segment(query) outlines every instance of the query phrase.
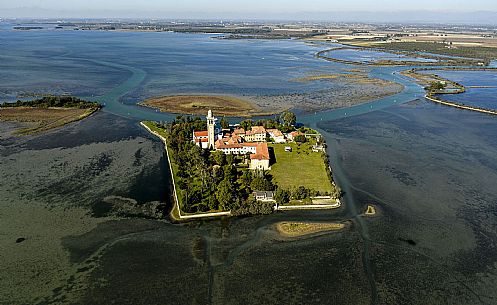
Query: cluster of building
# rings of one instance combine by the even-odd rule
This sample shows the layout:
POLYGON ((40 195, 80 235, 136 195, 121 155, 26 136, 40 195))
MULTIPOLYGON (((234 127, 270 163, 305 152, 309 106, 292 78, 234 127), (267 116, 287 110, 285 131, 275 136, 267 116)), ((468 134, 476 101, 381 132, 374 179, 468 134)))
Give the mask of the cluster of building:
POLYGON ((297 132, 293 132, 285 136, 279 129, 266 129, 262 126, 254 126, 249 130, 245 130, 239 126, 232 129, 221 129, 217 124, 217 120, 213 115, 210 109, 207 116, 207 131, 193 131, 193 142, 197 145, 204 149, 219 150, 226 154, 243 155, 250 154, 250 169, 257 170, 270 170, 270 157, 267 142, 268 137, 272 139, 275 143, 286 143, 287 139, 290 140, 302 133, 297 132))

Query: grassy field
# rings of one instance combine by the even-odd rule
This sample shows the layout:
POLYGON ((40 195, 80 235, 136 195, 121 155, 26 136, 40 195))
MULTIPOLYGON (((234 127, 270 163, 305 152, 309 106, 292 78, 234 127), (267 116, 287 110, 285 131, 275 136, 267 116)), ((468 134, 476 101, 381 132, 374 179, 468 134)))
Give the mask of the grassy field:
POLYGON ((140 105, 159 109, 160 111, 184 114, 205 115, 209 109, 218 115, 235 116, 253 116, 271 114, 260 110, 260 109, 247 100, 243 100, 235 97, 225 96, 180 95, 176 96, 168 96, 152 98, 145 100, 140 105))
POLYGON ((282 235, 290 237, 297 237, 315 233, 340 230, 344 228, 346 224, 340 223, 316 223, 294 222, 281 222, 276 224, 276 228, 278 232, 282 235))
POLYGON ((308 143, 298 145, 295 143, 289 143, 287 144, 269 144, 274 150, 276 164, 271 165, 271 173, 280 187, 287 189, 302 186, 322 192, 332 192, 332 186, 327 174, 325 165, 320 152, 312 152, 312 144, 308 143), (292 152, 286 152, 284 148, 288 146, 292 147, 292 152))
MULTIPOLYGON (((454 45, 450 48, 447 48, 447 45, 442 43, 426 42, 422 41, 414 42, 399 42, 385 43, 367 40, 361 41, 346 41, 345 44, 350 45, 369 48, 375 48, 384 49, 390 51, 403 51, 416 53, 419 52, 426 52, 434 54, 461 57, 469 59, 479 59, 485 61, 493 60, 497 58, 497 48, 493 47, 478 46, 474 45, 470 46, 454 45)), ((466 60, 457 58, 452 60, 463 62, 466 60)))
POLYGON ((69 123, 80 120, 88 116, 98 109, 89 108, 91 109, 68 108, 46 108, 24 107, 14 107, 10 108, 0 108, 0 121, 10 121, 34 123, 35 127, 21 129, 16 132, 19 134, 32 134, 41 132, 62 126, 69 123))
POLYGON ((486 59, 490 60, 497 58, 497 48, 484 47, 478 46, 456 46, 452 48, 447 48, 445 44, 436 43, 430 42, 393 42, 395 43, 383 44, 372 44, 373 47, 386 48, 384 49, 393 50, 419 52, 419 51, 452 56, 457 56, 469 58, 486 59))

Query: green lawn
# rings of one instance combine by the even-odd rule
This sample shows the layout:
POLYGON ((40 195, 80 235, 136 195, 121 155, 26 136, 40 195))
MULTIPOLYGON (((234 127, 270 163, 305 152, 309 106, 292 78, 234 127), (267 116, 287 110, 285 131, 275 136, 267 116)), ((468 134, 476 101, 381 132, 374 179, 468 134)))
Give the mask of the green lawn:
POLYGON ((312 144, 308 143, 302 144, 300 146, 295 143, 289 143, 285 144, 269 144, 274 150, 275 158, 276 163, 271 166, 270 172, 279 186, 285 189, 289 189, 295 187, 302 186, 322 192, 331 192, 332 186, 327 174, 325 165, 320 152, 312 152, 312 144), (286 152, 284 148, 288 146, 292 147, 293 152, 286 152))

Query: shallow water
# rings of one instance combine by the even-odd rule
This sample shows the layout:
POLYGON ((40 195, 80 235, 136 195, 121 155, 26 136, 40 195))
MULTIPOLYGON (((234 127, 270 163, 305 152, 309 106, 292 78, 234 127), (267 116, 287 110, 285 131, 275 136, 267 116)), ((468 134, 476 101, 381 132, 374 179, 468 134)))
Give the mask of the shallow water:
POLYGON ((379 304, 437 304, 441 302, 468 304, 480 303, 493 304, 497 299, 489 285, 497 280, 495 251, 491 250, 497 238, 494 228, 497 224, 497 194, 494 187, 497 176, 497 123, 492 116, 440 106, 424 100, 414 102, 351 118, 320 123, 319 127, 329 132, 332 158, 341 185, 346 192, 345 201, 361 212, 367 204, 376 204, 380 210, 380 217, 364 221, 367 236, 366 249, 369 253, 379 304))
POLYGON ((143 74, 143 78, 127 85, 125 103, 134 103, 150 96, 185 93, 219 93, 240 95, 247 94, 279 94, 291 92, 302 92, 325 88, 324 83, 314 82, 304 84, 290 81, 316 69, 329 69, 340 65, 332 65, 316 59, 311 55, 319 49, 308 44, 284 40, 270 41, 237 41, 212 39, 213 35, 166 33, 153 33, 70 31, 5 31, 0 33, 2 41, 2 56, 0 78, 2 82, 0 89, 4 95, 3 100, 18 92, 26 91, 24 84, 28 84, 32 91, 39 92, 51 86, 61 91, 67 91, 79 96, 100 96, 100 92, 94 92, 92 87, 105 89, 106 85, 115 85, 120 83, 134 72, 143 74), (78 78, 67 78, 64 74, 79 69, 78 78), (119 73, 104 73, 94 69, 115 70, 119 73), (17 78, 22 75, 23 83, 15 86, 17 78), (91 86, 91 82, 100 82, 100 86, 91 86))
POLYGON ((457 71, 435 70, 433 71, 427 71, 424 73, 435 73, 441 77, 460 83, 466 87, 466 92, 461 94, 447 95, 443 95, 444 99, 468 105, 497 110, 497 71, 457 71))
MULTIPOLYGON (((0 140, 0 215, 2 258, 0 267, 7 276, 0 277, 1 303, 34 303, 107 304, 111 303, 170 304, 321 304, 333 302, 341 304, 493 304, 497 302, 494 288, 497 284, 496 228, 497 224, 497 166, 497 125, 495 117, 437 105, 424 100, 422 88, 399 75, 397 68, 374 68, 370 75, 400 82, 407 88, 398 95, 355 107, 301 116, 300 121, 320 129, 326 137, 336 180, 345 192, 344 206, 338 210, 277 213, 271 216, 206 221, 177 225, 162 221, 111 216, 95 217, 95 209, 109 196, 128 198, 142 204, 153 201, 169 202, 168 177, 161 143, 142 129, 135 118, 164 119, 169 117, 128 105, 156 89, 188 82, 185 86, 204 90, 206 85, 229 94, 243 72, 251 76, 239 93, 249 87, 263 93, 269 76, 277 90, 293 90, 280 77, 292 78, 302 72, 289 72, 294 63, 302 69, 337 69, 313 58, 315 49, 298 42, 212 41, 201 35, 177 36, 178 43, 187 38, 216 54, 233 54, 233 64, 248 56, 256 67, 225 67, 220 64, 218 56, 201 54, 185 45, 181 47, 189 56, 173 52, 173 56, 190 63, 175 63, 172 70, 164 69, 167 44, 158 33, 106 33, 94 32, 76 38, 85 46, 81 51, 73 45, 65 46, 64 41, 76 41, 72 33, 43 33, 50 42, 31 49, 25 44, 17 54, 3 49, 0 55, 17 59, 0 62, 13 75, 26 72, 28 84, 35 86, 43 74, 42 68, 58 62, 44 86, 51 87, 60 82, 61 90, 72 88, 87 96, 98 85, 98 94, 109 102, 107 110, 82 121, 39 136, 0 140), (273 223, 283 220, 346 221, 351 225, 344 231, 296 239, 283 239, 273 230, 273 223), (63 69, 66 64, 80 66, 79 81, 71 84, 70 72, 63 69), (380 213, 376 218, 364 218, 361 214, 367 204, 374 204, 380 213), (228 78, 220 81, 212 78, 218 70, 228 78), (234 84, 229 86, 215 85, 225 81, 234 84), (109 47, 103 47, 99 41, 109 41, 109 47), (204 74, 185 78, 204 69, 204 74), (85 51, 101 52, 101 57, 85 51)), ((20 81, 0 85, 5 94, 26 90, 20 81)), ((1 78, 8 81, 7 73, 0 70, 1 78)))
POLYGON ((423 62, 438 62, 434 59, 415 57, 409 56, 401 54, 397 54, 386 52, 371 50, 349 49, 340 49, 336 50, 330 51, 324 54, 329 57, 340 60, 350 61, 364 63, 371 63, 384 60, 393 61, 400 61, 423 62))

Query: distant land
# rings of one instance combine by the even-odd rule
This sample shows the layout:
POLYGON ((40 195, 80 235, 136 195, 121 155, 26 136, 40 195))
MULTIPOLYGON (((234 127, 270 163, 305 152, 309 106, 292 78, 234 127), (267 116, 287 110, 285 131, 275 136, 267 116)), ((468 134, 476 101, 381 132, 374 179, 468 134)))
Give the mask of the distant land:
POLYGON ((93 9, 81 10, 58 10, 35 7, 20 7, 16 8, 3 8, 0 12, 0 18, 128 18, 137 19, 142 18, 188 20, 255 20, 278 21, 318 21, 341 22, 396 23, 437 24, 464 24, 497 25, 497 11, 472 11, 462 12, 435 10, 376 11, 304 11, 288 13, 280 13, 253 11, 249 11, 241 13, 228 11, 212 13, 208 12, 183 11, 119 10, 97 10, 93 9))

